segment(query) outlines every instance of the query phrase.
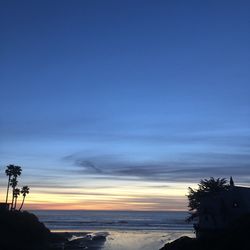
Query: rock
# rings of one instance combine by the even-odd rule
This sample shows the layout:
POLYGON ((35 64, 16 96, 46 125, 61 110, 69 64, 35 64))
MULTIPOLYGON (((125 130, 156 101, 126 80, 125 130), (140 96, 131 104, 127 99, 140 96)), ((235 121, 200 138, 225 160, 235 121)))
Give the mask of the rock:
POLYGON ((195 249, 195 243, 196 239, 185 236, 184 236, 172 242, 168 243, 162 248, 159 250, 181 250, 183 249, 188 250, 195 249))
POLYGON ((3 250, 35 250, 47 250, 49 246, 50 236, 50 231, 45 227, 43 223, 39 222, 38 218, 33 214, 27 212, 15 211, 0 211, 0 249, 3 250))

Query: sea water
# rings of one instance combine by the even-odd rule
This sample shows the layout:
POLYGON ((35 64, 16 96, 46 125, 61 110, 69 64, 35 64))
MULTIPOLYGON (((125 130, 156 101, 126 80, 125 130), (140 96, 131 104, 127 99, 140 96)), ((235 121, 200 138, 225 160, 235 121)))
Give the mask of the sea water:
POLYGON ((167 212, 157 211, 80 211, 76 210, 72 211, 68 210, 67 211, 57 210, 50 211, 44 210, 31 211, 37 215, 42 222, 52 231, 57 232, 104 232, 109 234, 107 240, 102 248, 104 250, 156 250, 163 246, 166 243, 184 235, 190 236, 194 236, 192 225, 187 223, 185 220, 188 216, 188 212, 181 212, 165 211, 167 212))

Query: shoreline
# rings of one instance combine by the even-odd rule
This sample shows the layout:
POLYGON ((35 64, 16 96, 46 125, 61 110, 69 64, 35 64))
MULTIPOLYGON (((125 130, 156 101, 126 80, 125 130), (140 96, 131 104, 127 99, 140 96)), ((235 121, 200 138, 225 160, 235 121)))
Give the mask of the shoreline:
MULTIPOLYGON (((171 232, 163 230, 153 230, 155 231, 147 230, 90 230, 92 231, 87 230, 83 231, 73 231, 69 232, 61 231, 52 231, 52 234, 69 239, 73 239, 72 241, 67 243, 67 247, 64 249, 73 249, 75 250, 82 249, 82 247, 87 247, 87 249, 96 250, 100 249, 105 250, 157 250, 161 248, 166 244, 175 240, 183 236, 194 236, 194 234, 189 231, 180 231, 176 230, 171 232)), ((51 248, 54 249, 61 249, 59 248, 51 248)))
POLYGON ((64 249, 71 250, 85 249, 92 250, 98 250, 102 248, 108 234, 106 233, 100 233, 78 232, 51 232, 51 237, 50 250, 60 250, 64 249))

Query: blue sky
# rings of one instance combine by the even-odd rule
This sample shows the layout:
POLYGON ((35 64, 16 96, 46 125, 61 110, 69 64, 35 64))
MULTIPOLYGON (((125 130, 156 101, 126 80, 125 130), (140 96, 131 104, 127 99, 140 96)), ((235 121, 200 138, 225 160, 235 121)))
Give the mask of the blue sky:
MULTIPOLYGON (((115 187, 124 188, 128 186, 137 190, 148 190, 153 196, 138 194, 135 208, 143 209, 147 199, 153 204, 149 209, 163 209, 163 197, 176 199, 184 195, 187 186, 209 176, 224 177, 235 176, 237 183, 249 185, 250 135, 250 75, 249 71, 250 39, 249 1, 34 1, 6 1, 1 3, 0 18, 1 27, 0 92, 0 124, 1 186, 5 186, 4 166, 11 163, 22 165, 24 170, 23 179, 37 192, 46 192, 45 187, 51 187, 50 192, 57 193, 59 188, 69 193, 73 191, 84 201, 86 197, 80 195, 79 189, 92 190, 112 186, 113 190, 109 195, 120 193, 115 187), (170 185, 172 190, 181 185, 182 192, 170 196, 166 187, 162 198, 152 192, 152 185, 160 189, 162 185, 170 185)), ((122 196, 114 209, 118 209, 128 201, 122 196)), ((174 202, 176 209, 185 207, 185 202, 174 202)), ((100 200, 101 208, 109 201, 100 200)), ((125 209, 133 207, 134 201, 129 205, 125 209)), ((40 204, 47 203, 44 197, 40 204)))

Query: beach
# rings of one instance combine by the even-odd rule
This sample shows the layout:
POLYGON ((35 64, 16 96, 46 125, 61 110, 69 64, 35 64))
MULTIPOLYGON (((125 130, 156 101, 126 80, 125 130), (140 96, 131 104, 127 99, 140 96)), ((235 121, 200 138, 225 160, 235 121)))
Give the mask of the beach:
POLYGON ((147 211, 148 212, 135 211, 54 211, 39 210, 41 211, 33 211, 38 217, 52 232, 66 236, 70 241, 70 243, 66 249, 74 249, 76 250, 84 247, 90 250, 95 250, 99 249, 106 250, 157 250, 167 243, 185 235, 192 237, 194 236, 192 226, 184 221, 188 213, 184 212, 163 212, 147 211))
POLYGON ((54 248, 58 250, 60 246, 65 249, 76 250, 84 248, 91 250, 128 250, 157 250, 164 246, 167 243, 176 239, 180 237, 185 236, 193 237, 193 234, 189 232, 175 232, 153 231, 117 231, 101 232, 97 231, 95 232, 85 232, 55 233, 64 237, 70 240, 67 244, 57 244, 58 248, 54 248))

